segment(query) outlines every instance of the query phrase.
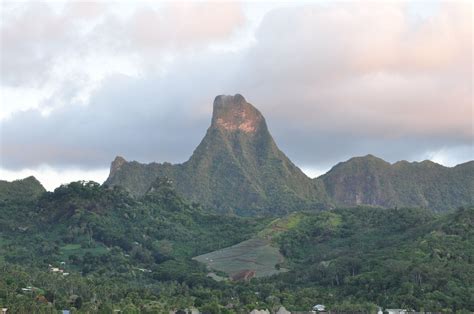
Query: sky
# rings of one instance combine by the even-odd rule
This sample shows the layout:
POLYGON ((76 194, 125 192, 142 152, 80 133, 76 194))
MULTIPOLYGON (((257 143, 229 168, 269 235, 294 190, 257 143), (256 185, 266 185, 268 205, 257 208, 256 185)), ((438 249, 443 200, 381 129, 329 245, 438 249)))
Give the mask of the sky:
POLYGON ((118 154, 128 160, 181 163, 188 159, 210 125, 213 98, 220 94, 241 94, 262 112, 277 143, 293 162, 311 177, 319 176, 336 164, 352 157, 373 154, 390 162, 431 160, 449 167, 474 159, 473 70, 473 4, 469 1, 315 1, 285 2, 125 1, 2 1, 0 7, 0 179, 13 180, 35 175, 49 191, 64 183, 77 180, 105 181, 110 163, 118 154))

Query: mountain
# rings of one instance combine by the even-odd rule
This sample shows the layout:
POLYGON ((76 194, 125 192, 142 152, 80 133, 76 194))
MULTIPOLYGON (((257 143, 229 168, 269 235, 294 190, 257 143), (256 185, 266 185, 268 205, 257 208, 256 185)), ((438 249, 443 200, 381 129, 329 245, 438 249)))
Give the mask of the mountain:
POLYGON ((105 184, 109 186, 120 185, 135 195, 143 195, 156 178, 165 176, 172 180, 177 191, 189 200, 201 203, 205 206, 226 211, 232 211, 243 213, 268 211, 275 212, 287 212, 292 210, 322 208, 329 203, 321 181, 311 181, 298 167, 293 164, 277 146, 269 132, 263 115, 241 95, 231 96, 217 96, 214 101, 211 125, 208 129, 205 136, 188 161, 182 164, 173 165, 168 163, 141 164, 137 162, 128 162, 118 156, 112 164, 110 174, 105 184))
MULTIPOLYGON (((29 227, 27 221, 30 221, 35 214, 32 208, 37 201, 46 190, 36 178, 31 176, 24 179, 16 180, 11 182, 0 180, 0 236, 2 231, 20 228, 26 231, 29 227)), ((0 238, 0 243, 2 242, 0 238)))
POLYGON ((44 187, 41 184, 33 175, 24 179, 16 180, 11 182, 0 180, 0 201, 3 202, 13 201, 16 202, 19 200, 29 200, 37 198, 41 194, 46 191, 44 187))
POLYGON ((431 161, 413 162, 402 161, 392 164, 374 156, 368 155, 364 157, 356 157, 336 165, 327 173, 317 179, 323 181, 327 192, 336 206, 354 206, 363 204, 386 207, 416 207, 429 208, 440 211, 474 204, 474 161, 464 163, 452 168, 445 167, 431 161))
POLYGON ((181 164, 159 163, 142 164, 135 161, 127 162, 123 157, 118 157, 112 162, 110 174, 104 185, 113 186, 121 186, 134 195, 140 196, 146 193, 155 180, 165 176, 170 179, 178 192, 188 200, 202 204, 206 207, 245 215, 267 213, 279 214, 300 210, 326 209, 342 206, 368 205, 386 207, 421 207, 441 211, 474 204, 474 161, 449 168, 430 161, 412 162, 402 161, 392 164, 374 156, 356 157, 336 165, 327 174, 315 179, 308 178, 277 146, 268 129, 264 118, 261 113, 242 96, 238 94, 234 96, 217 96, 214 101, 211 125, 208 129, 205 136, 188 161, 181 164))

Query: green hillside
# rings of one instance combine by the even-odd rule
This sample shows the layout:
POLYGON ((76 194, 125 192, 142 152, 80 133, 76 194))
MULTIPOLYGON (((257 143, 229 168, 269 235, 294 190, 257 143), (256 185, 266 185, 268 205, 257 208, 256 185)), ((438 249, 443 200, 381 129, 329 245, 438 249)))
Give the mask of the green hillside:
POLYGON ((369 205, 387 207, 421 207, 441 211, 474 204, 474 162, 468 162, 452 168, 445 167, 430 161, 416 162, 411 163, 404 161, 391 164, 370 154, 364 157, 357 157, 341 163, 332 168, 329 172, 317 180, 322 180, 330 197, 337 206, 346 206, 369 205))
MULTIPOLYGON (((473 310, 474 297, 474 208, 464 208, 442 216, 436 216, 424 209, 384 209, 360 207, 352 209, 338 209, 308 216, 297 227, 292 229, 279 238, 280 248, 294 271, 280 278, 280 283, 296 289, 308 289, 321 292, 325 291, 323 299, 365 304, 369 302, 388 308, 404 308, 431 311, 473 310)), ((346 305, 340 304, 341 310, 346 305)))
POLYGON ((33 200, 46 191, 39 181, 35 177, 31 176, 24 179, 16 180, 11 182, 0 180, 0 202, 16 202, 19 200, 33 200))
POLYGON ((52 192, 44 192, 33 199, 24 195, 0 204, 0 294, 0 305, 10 308, 12 312, 50 312, 54 309, 74 309, 81 313, 123 311, 127 313, 158 313, 194 306, 207 313, 237 313, 255 308, 277 308, 282 305, 291 310, 308 310, 316 303, 322 303, 334 310, 368 310, 380 306, 445 311, 473 310, 474 262, 473 232, 474 208, 467 208, 440 215, 425 209, 385 209, 361 207, 350 209, 338 209, 317 213, 296 213, 279 219, 253 218, 211 214, 195 204, 190 204, 178 196, 168 178, 158 178, 141 198, 133 197, 120 188, 109 189, 93 182, 75 182, 61 187, 52 192), (246 264, 265 265, 266 257, 275 271, 285 269, 290 270, 273 276, 240 281, 216 281, 208 277, 206 266, 192 259, 196 255, 226 253, 233 247, 236 257, 228 254, 224 258, 248 259, 246 264), (264 245, 243 245, 250 239, 260 239, 264 245), (278 256, 278 266, 273 256, 278 256))

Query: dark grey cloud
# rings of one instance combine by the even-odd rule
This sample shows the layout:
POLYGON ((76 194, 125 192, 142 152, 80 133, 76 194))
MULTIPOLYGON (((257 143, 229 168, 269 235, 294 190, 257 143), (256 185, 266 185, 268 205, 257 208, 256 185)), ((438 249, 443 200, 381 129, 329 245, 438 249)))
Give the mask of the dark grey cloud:
MULTIPOLYGON (((63 167, 74 165, 89 168, 106 167, 116 154, 129 160, 182 162, 187 159, 204 135, 210 121, 214 95, 240 93, 262 111, 278 144, 299 166, 324 168, 355 155, 375 154, 390 161, 403 159, 414 160, 433 152, 471 146, 473 138, 472 111, 472 32, 470 10, 465 11, 462 3, 444 4, 433 16, 412 22, 404 5, 374 5, 370 7, 351 4, 341 4, 325 7, 316 6, 280 9, 268 13, 257 30, 255 44, 237 52, 220 52, 205 48, 175 52, 173 61, 161 71, 143 69, 141 77, 109 76, 92 96, 87 106, 73 104, 56 109, 47 117, 34 110, 18 113, 1 123, 2 168, 17 169, 45 164, 63 167)), ((148 50, 156 38, 152 31, 139 40, 131 35, 137 52, 142 44, 148 50)), ((56 96, 66 101, 76 93, 62 89, 56 96)), ((152 52, 141 56, 143 64, 153 64, 152 52)), ((154 49, 159 53, 160 45, 155 43, 154 49)))

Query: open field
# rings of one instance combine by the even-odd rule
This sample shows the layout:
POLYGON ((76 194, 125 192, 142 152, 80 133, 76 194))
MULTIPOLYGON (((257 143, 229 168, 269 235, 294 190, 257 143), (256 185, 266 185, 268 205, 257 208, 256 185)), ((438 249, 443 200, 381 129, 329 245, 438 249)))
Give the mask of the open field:
POLYGON ((251 270, 255 271, 255 277, 261 277, 268 276, 286 271, 286 269, 276 269, 276 265, 283 262, 284 258, 276 247, 272 246, 268 240, 261 238, 253 238, 232 246, 192 258, 205 264, 211 269, 224 272, 231 276, 245 270, 251 270))
POLYGON ((298 214, 292 214, 285 217, 276 219, 269 224, 266 228, 258 233, 256 237, 228 247, 192 258, 207 265, 209 269, 221 271, 231 276, 245 270, 255 271, 255 277, 264 277, 287 271, 288 270, 283 268, 277 269, 276 264, 282 264, 285 260, 278 248, 274 243, 276 237, 297 225, 304 215, 300 213, 298 214))
POLYGON ((82 248, 81 244, 66 244, 60 248, 60 253, 62 261, 63 260, 67 260, 70 255, 75 255, 79 257, 83 257, 86 253, 90 253, 93 255, 101 255, 106 253, 108 249, 104 246, 99 246, 92 248, 82 248))

